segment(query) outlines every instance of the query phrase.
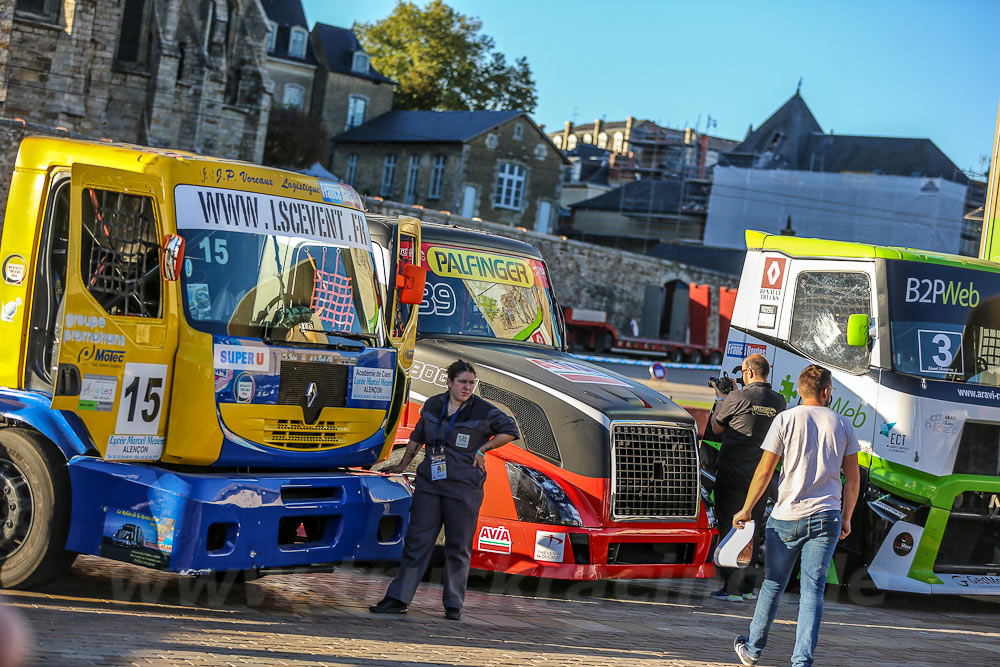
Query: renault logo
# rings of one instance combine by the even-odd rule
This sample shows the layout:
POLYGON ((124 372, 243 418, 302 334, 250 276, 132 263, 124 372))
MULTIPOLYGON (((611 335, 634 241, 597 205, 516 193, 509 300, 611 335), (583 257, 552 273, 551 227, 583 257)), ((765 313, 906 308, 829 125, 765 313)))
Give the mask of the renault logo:
POLYGON ((318 390, 317 386, 315 382, 311 382, 308 386, 307 390, 305 394, 306 402, 306 406, 311 408, 316 399, 318 395, 318 390))

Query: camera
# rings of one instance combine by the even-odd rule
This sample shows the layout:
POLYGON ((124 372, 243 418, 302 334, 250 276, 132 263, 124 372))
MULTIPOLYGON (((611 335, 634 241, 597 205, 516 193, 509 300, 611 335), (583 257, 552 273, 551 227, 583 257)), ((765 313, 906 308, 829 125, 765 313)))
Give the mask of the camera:
POLYGON ((722 394, 727 394, 735 389, 735 382, 724 370, 721 377, 710 377, 707 382, 708 386, 718 389, 722 394))

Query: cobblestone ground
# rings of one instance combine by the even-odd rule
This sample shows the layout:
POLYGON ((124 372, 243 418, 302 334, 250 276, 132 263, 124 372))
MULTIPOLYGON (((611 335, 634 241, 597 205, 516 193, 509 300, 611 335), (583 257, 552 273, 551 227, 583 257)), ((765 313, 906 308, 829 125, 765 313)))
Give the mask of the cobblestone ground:
MULTIPOLYGON (((38 592, 7 592, 6 603, 22 612, 33 630, 34 664, 81 665, 325 665, 434 667, 440 665, 552 666, 575 665, 733 665, 732 638, 747 628, 754 603, 724 603, 705 598, 714 582, 698 581, 579 584, 509 577, 474 577, 461 622, 443 620, 439 586, 425 582, 406 616, 372 616, 365 607, 381 598, 389 579, 375 570, 346 568, 328 573, 273 575, 245 583, 179 577, 81 556, 71 574, 38 592)), ((1000 660, 1000 600, 893 596, 881 601, 832 589, 828 591, 817 665, 985 665, 1000 660)), ((788 594, 762 665, 788 664, 794 638, 795 595, 788 594)))

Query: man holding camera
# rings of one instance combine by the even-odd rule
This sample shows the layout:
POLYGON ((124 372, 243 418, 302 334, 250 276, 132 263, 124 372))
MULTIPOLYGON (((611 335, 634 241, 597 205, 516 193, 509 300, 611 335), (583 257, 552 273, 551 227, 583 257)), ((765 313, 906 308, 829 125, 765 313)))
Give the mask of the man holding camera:
MULTIPOLYGON (((724 536, 732 524, 732 517, 743 508, 754 472, 762 456, 761 445, 776 415, 785 409, 786 402, 783 396, 772 389, 768 380, 770 366, 763 354, 755 353, 746 357, 742 364, 740 382, 744 388, 726 393, 720 390, 720 383, 713 384, 717 397, 710 423, 713 433, 722 436, 714 491, 716 512, 720 534, 724 536)), ((715 599, 735 602, 754 598, 755 580, 746 576, 746 569, 718 568, 724 583, 723 588, 710 594, 715 599)), ((754 544, 763 530, 762 521, 767 499, 763 496, 753 509, 752 518, 755 522, 754 544)))

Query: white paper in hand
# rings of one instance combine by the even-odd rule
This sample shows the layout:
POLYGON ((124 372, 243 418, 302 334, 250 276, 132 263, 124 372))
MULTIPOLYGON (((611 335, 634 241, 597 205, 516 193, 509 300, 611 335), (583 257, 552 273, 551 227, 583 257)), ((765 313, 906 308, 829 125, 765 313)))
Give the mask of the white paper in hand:
POLYGON ((718 545, 714 555, 715 566, 731 568, 746 568, 752 559, 753 551, 753 540, 755 521, 746 521, 743 528, 732 528, 728 534, 718 545))

